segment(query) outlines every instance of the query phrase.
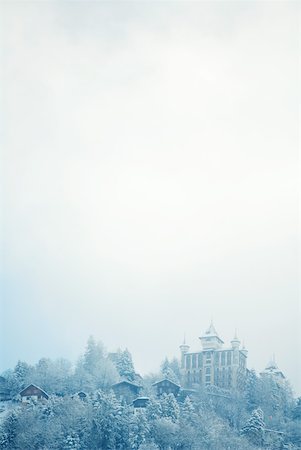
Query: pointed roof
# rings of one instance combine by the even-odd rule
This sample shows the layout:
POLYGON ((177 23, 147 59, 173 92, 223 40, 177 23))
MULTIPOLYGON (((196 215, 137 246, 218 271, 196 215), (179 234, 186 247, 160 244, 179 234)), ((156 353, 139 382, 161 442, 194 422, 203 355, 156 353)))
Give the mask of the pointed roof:
POLYGON ((44 397, 48 399, 49 397, 49 395, 42 389, 34 384, 30 384, 19 393, 20 396, 23 396, 32 395, 30 391, 32 389, 36 391, 39 391, 44 397))
POLYGON ((217 332, 213 324, 213 323, 212 319, 209 327, 205 332, 205 335, 208 336, 218 336, 217 333, 217 332))
POLYGON ((202 338, 212 337, 216 337, 222 342, 223 342, 221 338, 219 336, 213 324, 213 323, 212 319, 209 327, 202 336, 202 338))
POLYGON ((160 384, 164 382, 168 382, 168 383, 173 385, 179 388, 181 387, 181 386, 168 378, 164 378, 152 384, 152 386, 155 386, 160 384))
POLYGON ((275 360, 275 356, 273 353, 273 356, 261 374, 267 374, 279 376, 284 379, 285 377, 283 373, 279 368, 275 360))
POLYGON ((275 355, 274 353, 271 359, 268 363, 265 369, 278 369, 277 363, 276 363, 275 359, 275 355))

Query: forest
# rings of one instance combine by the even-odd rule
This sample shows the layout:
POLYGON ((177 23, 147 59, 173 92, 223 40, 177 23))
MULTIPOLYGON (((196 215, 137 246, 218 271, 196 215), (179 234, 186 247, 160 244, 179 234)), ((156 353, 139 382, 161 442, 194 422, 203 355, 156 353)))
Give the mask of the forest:
POLYGON ((128 350, 118 350, 112 358, 101 343, 90 337, 84 352, 75 365, 64 359, 53 360, 42 357, 34 366, 19 360, 15 367, 4 372, 1 376, 7 381, 12 400, 0 403, 0 448, 15 450, 210 450, 231 450, 286 449, 294 450, 301 449, 301 398, 295 398, 288 382, 281 385, 271 377, 258 376, 253 369, 249 371, 243 392, 222 390, 214 386, 196 387, 191 394, 180 395, 166 394, 158 396, 153 386, 154 382, 165 378, 184 386, 178 359, 162 361, 160 373, 150 374, 142 378, 136 373, 131 355, 128 350), (149 399, 145 408, 137 408, 115 395, 112 386, 121 379, 142 385, 141 397, 149 399), (49 396, 48 400, 20 403, 20 391, 31 384, 41 387, 49 396), (81 399, 77 392, 84 392, 86 397, 81 399))

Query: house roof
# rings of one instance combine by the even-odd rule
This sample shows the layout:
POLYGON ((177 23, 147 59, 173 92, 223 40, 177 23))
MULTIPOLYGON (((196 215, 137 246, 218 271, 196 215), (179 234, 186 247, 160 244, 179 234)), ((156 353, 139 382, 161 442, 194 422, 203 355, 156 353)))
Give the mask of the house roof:
POLYGON ((111 386, 113 388, 119 385, 123 384, 127 384, 127 385, 135 387, 141 389, 142 387, 142 386, 135 383, 131 382, 127 380, 122 380, 122 381, 115 383, 111 386))
POLYGON ((181 387, 181 386, 167 378, 165 378, 163 379, 158 381, 152 384, 154 385, 151 386, 155 386, 161 383, 166 381, 170 383, 179 388, 181 387))
POLYGON ((20 392, 19 395, 24 396, 25 394, 26 396, 25 391, 28 389, 32 387, 39 390, 42 393, 48 398, 49 396, 44 390, 37 386, 33 384, 31 384, 29 385, 20 392))

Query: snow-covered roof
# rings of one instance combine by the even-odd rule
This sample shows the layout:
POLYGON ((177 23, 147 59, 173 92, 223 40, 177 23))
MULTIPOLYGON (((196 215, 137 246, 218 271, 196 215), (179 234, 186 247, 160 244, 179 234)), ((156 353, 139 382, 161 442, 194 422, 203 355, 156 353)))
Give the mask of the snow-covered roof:
POLYGON ((134 383, 128 380, 122 380, 118 382, 113 384, 112 387, 117 386, 123 384, 127 384, 131 386, 137 387, 138 388, 142 388, 142 386, 134 383))
POLYGON ((161 383, 166 381, 180 388, 181 386, 167 378, 163 378, 165 379, 162 379, 152 384, 152 386, 155 386, 161 383))
POLYGON ((43 389, 33 384, 31 384, 29 385, 20 392, 19 395, 22 396, 26 395, 25 392, 27 390, 30 388, 34 388, 39 390, 42 393, 48 398, 49 396, 43 389))
POLYGON ((222 339, 219 336, 214 326, 212 320, 209 327, 201 337, 202 338, 212 337, 216 337, 223 343, 222 339))

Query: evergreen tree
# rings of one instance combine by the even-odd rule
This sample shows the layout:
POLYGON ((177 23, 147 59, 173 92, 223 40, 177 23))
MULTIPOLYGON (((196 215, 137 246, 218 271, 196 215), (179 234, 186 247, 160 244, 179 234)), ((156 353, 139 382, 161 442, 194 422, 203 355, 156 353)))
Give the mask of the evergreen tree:
POLYGON ((164 361, 162 362, 161 367, 161 372, 164 378, 166 378, 178 384, 179 384, 179 379, 176 375, 172 368, 170 363, 167 357, 166 357, 164 361))
POLYGON ((244 426, 241 431, 241 434, 246 437, 252 443, 256 445, 261 445, 263 442, 265 424, 263 420, 263 413, 261 409, 257 408, 252 412, 251 416, 248 420, 244 426))
POLYGON ((95 375, 99 369, 101 363, 104 358, 104 350, 102 344, 100 343, 95 342, 94 336, 90 336, 87 343, 86 350, 83 357, 83 366, 85 370, 89 373, 93 375, 95 375))
POLYGON ((80 440, 79 436, 75 433, 71 433, 73 434, 70 434, 66 437, 64 445, 63 450, 77 450, 81 449, 80 440))
POLYGON ((258 407, 258 379, 254 370, 252 369, 248 374, 246 381, 245 393, 246 397, 247 408, 249 411, 253 411, 254 409, 258 407))
POLYGON ((180 414, 180 409, 178 404, 173 394, 172 393, 170 394, 164 394, 161 398, 160 405, 161 403, 162 417, 164 417, 170 419, 171 421, 175 423, 178 421, 180 414))
POLYGON ((301 419, 301 397, 299 397, 296 402, 296 404, 293 410, 292 415, 294 420, 296 420, 301 419))
POLYGON ((19 360, 16 365, 14 369, 14 374, 22 390, 25 386, 29 384, 29 378, 33 368, 25 362, 19 360))
POLYGON ((130 429, 129 442, 131 450, 140 449, 141 444, 145 443, 148 438, 149 432, 150 431, 146 415, 144 411, 139 411, 139 414, 132 414, 130 422, 130 429))
POLYGON ((150 398, 150 402, 149 400, 146 410, 146 412, 147 418, 149 422, 153 421, 161 417, 162 417, 162 410, 160 402, 154 399, 150 398))
POLYGON ((11 450, 17 448, 16 442, 17 438, 18 430, 18 415, 16 411, 12 411, 5 419, 1 426, 0 443, 0 448, 2 449, 6 449, 11 450))
POLYGON ((117 356, 116 367, 120 377, 124 378, 130 381, 134 381, 135 379, 135 372, 131 354, 127 349, 123 351, 119 350, 118 349, 117 356))
POLYGON ((187 396, 184 401, 180 408, 180 417, 181 423, 192 425, 192 426, 196 424, 197 420, 197 415, 195 411, 194 405, 192 401, 189 396, 187 396))

